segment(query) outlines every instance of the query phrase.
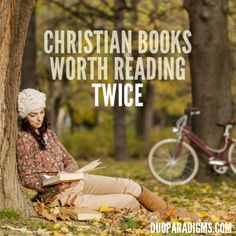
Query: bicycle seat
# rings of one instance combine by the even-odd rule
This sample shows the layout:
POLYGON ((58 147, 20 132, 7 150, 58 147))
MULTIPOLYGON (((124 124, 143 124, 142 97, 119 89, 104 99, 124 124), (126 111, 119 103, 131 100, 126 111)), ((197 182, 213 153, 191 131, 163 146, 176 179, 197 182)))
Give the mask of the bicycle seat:
POLYGON ((236 124, 236 120, 229 120, 231 121, 227 121, 222 123, 217 123, 218 126, 223 126, 224 127, 228 125, 235 125, 236 124))

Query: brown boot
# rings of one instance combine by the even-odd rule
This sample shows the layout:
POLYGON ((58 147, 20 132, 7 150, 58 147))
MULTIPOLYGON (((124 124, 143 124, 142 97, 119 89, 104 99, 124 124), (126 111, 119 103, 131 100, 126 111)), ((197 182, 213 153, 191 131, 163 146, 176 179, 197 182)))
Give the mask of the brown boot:
POLYGON ((169 207, 167 202, 160 198, 149 190, 142 186, 142 192, 140 196, 137 199, 140 203, 150 211, 156 211, 163 212, 167 211, 169 207))
POLYGON ((163 214, 167 215, 167 214, 174 217, 189 218, 193 220, 197 220, 198 218, 197 214, 187 212, 186 210, 181 208, 177 208, 169 204, 165 201, 150 191, 144 187, 142 185, 142 192, 140 196, 137 199, 140 203, 150 211, 156 211, 163 215, 163 214))

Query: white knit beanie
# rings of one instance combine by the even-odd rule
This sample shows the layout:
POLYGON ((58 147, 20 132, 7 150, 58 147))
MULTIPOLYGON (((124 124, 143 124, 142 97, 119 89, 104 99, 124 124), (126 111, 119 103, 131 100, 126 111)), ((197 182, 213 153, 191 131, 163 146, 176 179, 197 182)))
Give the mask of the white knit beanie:
POLYGON ((29 88, 21 91, 18 95, 18 112, 20 117, 23 118, 24 118, 30 113, 41 108, 45 108, 46 106, 46 94, 34 89, 29 88))

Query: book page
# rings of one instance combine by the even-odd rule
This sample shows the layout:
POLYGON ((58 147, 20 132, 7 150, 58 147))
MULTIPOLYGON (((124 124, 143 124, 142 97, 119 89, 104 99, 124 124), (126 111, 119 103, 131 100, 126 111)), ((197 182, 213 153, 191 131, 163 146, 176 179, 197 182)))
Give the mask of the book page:
POLYGON ((102 164, 101 163, 100 159, 96 159, 98 160, 93 161, 81 168, 77 171, 75 172, 85 172, 95 169, 98 165, 102 164))
POLYGON ((66 182, 72 182, 72 181, 84 179, 84 173, 82 172, 77 172, 73 173, 59 174, 55 176, 51 176, 51 178, 47 178, 43 180, 43 186, 53 185, 56 184, 66 182))

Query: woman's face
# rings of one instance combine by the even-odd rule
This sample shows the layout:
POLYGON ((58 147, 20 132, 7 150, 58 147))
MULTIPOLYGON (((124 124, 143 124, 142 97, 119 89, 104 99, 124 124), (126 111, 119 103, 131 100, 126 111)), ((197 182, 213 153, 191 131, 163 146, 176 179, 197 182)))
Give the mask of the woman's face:
POLYGON ((30 124, 33 128, 37 129, 41 127, 44 119, 45 113, 45 109, 43 108, 36 110, 28 114, 26 118, 27 118, 30 124))

